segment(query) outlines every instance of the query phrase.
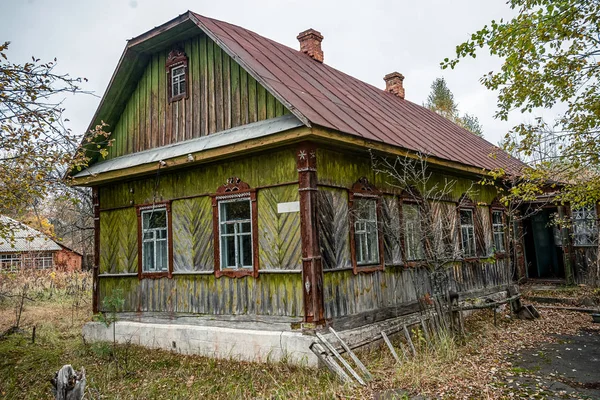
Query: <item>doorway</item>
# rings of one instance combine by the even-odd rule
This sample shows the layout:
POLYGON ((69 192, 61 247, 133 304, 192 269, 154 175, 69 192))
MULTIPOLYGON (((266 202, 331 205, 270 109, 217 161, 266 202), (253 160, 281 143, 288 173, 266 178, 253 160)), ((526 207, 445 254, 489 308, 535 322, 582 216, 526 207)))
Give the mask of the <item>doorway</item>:
POLYGON ((557 212, 557 208, 545 208, 524 221, 525 238, 524 236, 527 265, 527 278, 557 279, 561 279, 565 277, 563 252, 559 230, 555 229, 552 223, 552 215, 557 212))

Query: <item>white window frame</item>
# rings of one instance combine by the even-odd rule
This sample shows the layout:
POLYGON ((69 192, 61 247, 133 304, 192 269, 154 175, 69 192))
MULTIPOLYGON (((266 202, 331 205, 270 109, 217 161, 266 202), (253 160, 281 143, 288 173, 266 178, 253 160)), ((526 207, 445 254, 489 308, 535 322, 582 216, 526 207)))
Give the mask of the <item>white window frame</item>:
POLYGON ((474 210, 470 208, 460 208, 459 213, 459 221, 461 232, 461 248, 464 258, 473 258, 477 257, 476 240, 475 234, 474 215, 474 210), (470 213, 471 224, 464 223, 463 225, 462 216, 463 211, 464 212, 470 213), (469 242, 469 248, 465 249, 465 244, 469 242), (469 241, 469 235, 473 239, 469 241), (467 240, 465 240, 465 232, 467 237, 467 240))
POLYGON ((572 225, 573 229, 572 233, 573 239, 573 245, 579 247, 597 246, 598 234, 597 224, 596 220, 597 218, 595 205, 583 207, 572 210, 572 225))
POLYGON ((171 71, 170 75, 171 79, 170 85, 171 93, 171 98, 175 98, 186 94, 186 65, 176 65, 171 67, 171 71), (183 83, 183 91, 181 86, 183 83), (177 88, 177 94, 175 91, 177 88), (181 71, 181 73, 178 72, 181 71))
POLYGON ((22 266, 22 258, 20 253, 11 253, 7 254, 0 254, 0 270, 5 271, 11 272, 18 271, 22 266))
POLYGON ((421 215, 421 211, 419 205, 415 203, 403 203, 402 204, 403 227, 405 250, 404 248, 406 261, 416 261, 424 259, 424 250, 422 238, 421 215), (407 217, 408 213, 406 211, 409 207, 416 209, 416 219, 409 220, 407 217))
POLYGON ((221 271, 232 270, 254 270, 254 241, 253 232, 252 209, 253 206, 250 194, 239 197, 219 200, 217 201, 218 217, 219 257, 219 267, 221 271), (249 218, 243 220, 223 221, 223 213, 224 209, 223 204, 244 201, 249 203, 249 218), (223 251, 223 237, 234 237, 234 247, 236 266, 225 265, 226 261, 226 256, 223 251), (240 245, 241 239, 247 235, 250 239, 250 255, 251 265, 243 265, 242 263, 244 256, 244 250, 242 245, 240 245), (237 226, 242 223, 250 223, 250 228, 249 232, 238 232, 239 226, 237 226), (230 224, 234 226, 234 233, 223 233, 222 227, 226 224, 230 224))
POLYGON ((141 223, 141 231, 142 248, 141 255, 142 259, 141 263, 142 267, 142 273, 169 272, 169 256, 170 258, 169 249, 169 217, 167 207, 162 206, 157 208, 142 209, 140 213, 141 223), (147 215, 151 215, 158 212, 165 212, 165 228, 152 228, 144 229, 144 217, 147 215), (158 250, 157 242, 166 242, 166 265, 160 269, 157 268, 157 248, 158 250), (154 268, 150 269, 145 263, 146 257, 146 243, 154 243, 153 250, 153 264, 154 268), (157 237, 157 232, 162 231, 164 230, 164 238, 157 237), (146 233, 152 233, 154 237, 146 239, 146 233))
POLYGON ((493 234, 494 246, 496 252, 504 253, 506 251, 505 232, 504 212, 501 210, 496 210, 492 209, 492 230, 493 234), (500 214, 500 223, 494 223, 494 216, 500 214), (497 244, 500 243, 500 246, 497 244))
POLYGON ((356 196, 353 201, 353 205, 355 213, 354 224, 354 233, 355 255, 357 266, 362 266, 375 265, 380 263, 379 235, 378 228, 378 217, 377 213, 378 199, 374 198, 368 198, 356 196), (367 205, 372 208, 374 219, 359 218, 361 214, 359 210, 367 205), (375 246, 374 251, 370 253, 368 244, 371 239, 373 234, 375 246))

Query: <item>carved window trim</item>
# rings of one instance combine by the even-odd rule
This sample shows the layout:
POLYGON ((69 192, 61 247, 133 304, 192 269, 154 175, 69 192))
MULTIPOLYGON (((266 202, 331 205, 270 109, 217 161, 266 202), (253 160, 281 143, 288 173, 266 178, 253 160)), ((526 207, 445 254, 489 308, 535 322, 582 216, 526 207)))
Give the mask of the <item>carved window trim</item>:
POLYGON ((249 276, 258 277, 259 269, 258 240, 257 206, 256 195, 256 189, 251 188, 248 184, 235 177, 230 177, 226 183, 218 188, 215 194, 211 195, 213 208, 213 213, 214 273, 217 278, 224 276, 235 278, 249 276), (252 268, 221 268, 221 241, 219 212, 220 204, 229 201, 248 199, 250 202, 251 235, 252 255, 252 268))
POLYGON ((172 222, 171 201, 157 203, 140 205, 136 206, 137 219, 138 225, 138 279, 143 279, 147 278, 152 279, 167 277, 172 279, 173 269, 173 249, 172 226, 172 222), (147 272, 143 270, 143 239, 142 212, 153 209, 160 210, 165 210, 167 219, 167 253, 168 271, 152 272, 147 272))
POLYGON ((382 219, 381 206, 382 194, 379 190, 369 183, 366 177, 362 177, 353 185, 349 192, 349 202, 350 246, 353 271, 355 275, 361 272, 372 272, 384 270, 384 250, 383 233, 380 226, 382 219), (354 213, 355 207, 355 200, 370 200, 376 202, 376 211, 377 225, 376 229, 377 235, 378 262, 371 264, 358 264, 356 254, 355 223, 355 217, 354 213))
POLYGON ((489 208, 489 212, 490 224, 492 232, 492 244, 494 247, 494 256, 497 258, 503 258, 506 256, 509 246, 509 235, 507 221, 507 211, 505 206, 496 198, 492 202, 489 208), (495 247, 496 240, 495 239, 494 218, 494 213, 496 213, 501 211, 504 237, 503 246, 504 244, 504 250, 500 251, 496 250, 495 247))
POLYGON ((169 52, 165 65, 167 76, 167 94, 168 102, 171 103, 183 99, 187 99, 189 94, 189 77, 188 58, 182 48, 175 48, 169 52), (184 67, 185 91, 173 97, 173 89, 172 74, 173 70, 180 67, 184 67))
POLYGON ((476 220, 477 205, 470 198, 463 194, 458 202, 457 213, 458 234, 460 242, 459 243, 461 254, 464 261, 477 261, 479 258, 477 251, 477 233, 476 220), (473 254, 466 255, 465 250, 463 244, 463 226, 461 216, 462 211, 470 211, 472 218, 473 240, 473 254))

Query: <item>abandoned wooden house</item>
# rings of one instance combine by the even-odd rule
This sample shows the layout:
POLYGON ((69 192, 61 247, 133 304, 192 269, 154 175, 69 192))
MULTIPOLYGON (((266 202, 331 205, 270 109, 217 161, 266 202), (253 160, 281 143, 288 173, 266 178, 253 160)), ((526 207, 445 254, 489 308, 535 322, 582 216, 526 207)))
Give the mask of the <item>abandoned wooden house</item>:
MULTIPOLYGON (((419 234, 423 200, 407 199, 404 189, 373 169, 370 150, 393 157, 416 158, 416 153, 425 153, 434 182, 455 182, 441 204, 430 209, 442 220, 442 210, 453 210, 450 246, 461 255, 449 270, 453 287, 463 296, 482 296, 505 290, 512 277, 511 267, 504 256, 508 248, 504 213, 493 186, 481 186, 472 194, 466 193, 488 170, 515 165, 502 151, 490 158, 495 146, 406 98, 402 75, 396 72, 386 75, 383 90, 341 72, 324 63, 321 33, 311 29, 298 34, 299 52, 241 27, 188 12, 129 41, 90 126, 106 121, 112 136, 103 159, 91 144, 89 167, 72 173, 75 184, 93 187, 96 217, 96 243, 94 312, 106 310, 102 300, 119 289, 124 299, 116 335, 130 335, 138 343, 190 352, 255 359, 278 358, 313 361, 300 328, 328 324, 344 330, 417 312, 419 297, 427 293, 426 269, 420 266, 426 245, 419 234)), ((102 339, 106 334, 99 325, 89 324, 84 330, 91 339, 102 339)))
POLYGON ((12 234, 8 237, 4 238, 0 240, 0 272, 14 272, 26 269, 54 270, 55 269, 66 271, 80 271, 82 264, 82 255, 60 243, 57 242, 47 235, 34 229, 27 225, 6 216, 0 216, 0 220, 4 226, 10 227, 12 234))

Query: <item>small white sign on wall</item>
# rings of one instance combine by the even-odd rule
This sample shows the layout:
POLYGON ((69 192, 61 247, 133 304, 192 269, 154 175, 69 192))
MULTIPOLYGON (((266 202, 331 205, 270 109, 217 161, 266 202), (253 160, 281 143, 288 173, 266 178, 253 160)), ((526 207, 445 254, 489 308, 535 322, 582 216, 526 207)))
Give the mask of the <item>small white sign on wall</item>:
POLYGON ((277 212, 280 213, 284 213, 299 212, 300 208, 299 201, 298 201, 293 202, 279 203, 277 205, 277 212))

